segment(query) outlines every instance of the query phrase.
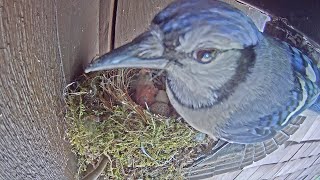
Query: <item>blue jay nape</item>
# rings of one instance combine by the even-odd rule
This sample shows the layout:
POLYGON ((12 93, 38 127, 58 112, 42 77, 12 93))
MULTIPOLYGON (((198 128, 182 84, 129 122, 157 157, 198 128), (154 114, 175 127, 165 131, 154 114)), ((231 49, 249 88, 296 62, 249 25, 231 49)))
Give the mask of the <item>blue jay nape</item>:
POLYGON ((221 168, 215 167, 213 171, 225 172, 236 167, 241 168, 264 157, 286 141, 297 130, 304 119, 300 113, 315 103, 319 95, 320 77, 319 70, 316 60, 310 59, 295 47, 260 32, 249 17, 229 4, 215 0, 176 0, 155 16, 149 29, 129 43, 102 56, 87 67, 86 73, 94 71, 107 70, 117 68, 146 68, 161 69, 166 72, 166 89, 170 102, 176 110, 191 126, 213 138, 219 139, 218 145, 219 153, 213 149, 215 156, 242 151, 253 154, 251 158, 242 158, 241 162, 235 161, 234 166, 221 168), (224 147, 225 151, 221 151, 224 147))

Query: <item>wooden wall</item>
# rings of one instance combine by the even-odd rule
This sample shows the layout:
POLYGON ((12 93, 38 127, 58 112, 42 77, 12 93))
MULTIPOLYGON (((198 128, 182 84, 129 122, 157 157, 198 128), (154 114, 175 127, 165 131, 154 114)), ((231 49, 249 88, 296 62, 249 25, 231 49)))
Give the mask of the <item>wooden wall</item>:
POLYGON ((112 21, 113 5, 111 0, 72 0, 68 1, 62 0, 47 0, 43 1, 33 0, 16 1, 12 0, 0 0, 0 123, 0 179, 74 179, 77 168, 69 146, 65 139, 65 130, 64 111, 62 93, 64 88, 81 70, 100 51, 106 52, 109 48, 111 42, 108 35, 109 28, 112 21), (99 46, 99 38, 104 35, 103 45, 99 46), (103 23, 99 23, 99 16, 104 17, 103 23), (98 10, 103 7, 103 13, 98 10))

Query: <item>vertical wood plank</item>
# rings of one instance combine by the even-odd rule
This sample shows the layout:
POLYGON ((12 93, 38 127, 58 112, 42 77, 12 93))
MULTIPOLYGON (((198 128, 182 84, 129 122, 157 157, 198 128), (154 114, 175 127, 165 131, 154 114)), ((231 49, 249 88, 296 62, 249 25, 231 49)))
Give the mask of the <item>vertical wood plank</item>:
POLYGON ((100 54, 100 52, 105 52, 110 49, 111 41, 111 30, 113 12, 114 0, 74 0, 70 1, 58 0, 57 7, 58 23, 59 43, 61 51, 61 57, 63 62, 66 80, 69 81, 81 74, 83 70, 92 59, 100 54))
POLYGON ((59 54, 56 20, 56 1, 52 0, 44 1, 27 0, 23 1, 0 0, 0 96, 0 179, 72 179, 75 172, 66 165, 69 158, 70 149, 64 140, 65 132, 63 115, 62 92, 65 82, 61 65, 61 60, 59 54))
POLYGON ((74 0, 69 1, 59 0, 38 1, 34 0, 17 1, 7 0, 0 0, 0 101, 0 179, 73 179, 77 169, 68 144, 65 140, 65 134, 64 107, 62 97, 63 89, 68 81, 72 79, 76 71, 80 72, 83 65, 101 51, 105 51, 109 49, 110 42, 106 42, 100 48, 98 39, 103 36, 103 32, 107 32, 106 41, 110 41, 109 29, 113 14, 108 10, 113 8, 112 0, 101 0, 105 10, 105 16, 99 10, 100 1, 74 0), (107 26, 99 25, 99 15, 104 16, 102 23, 106 21, 107 26), (104 26, 108 31, 103 31, 104 26))
POLYGON ((65 74, 67 81, 69 81, 76 77, 81 73, 84 66, 96 55, 98 55, 98 47, 99 23, 98 19, 99 15, 99 0, 93 0, 89 1, 83 0, 73 0, 69 1, 61 0, 57 0, 58 27, 60 50, 61 48, 61 57, 63 62, 65 74))
POLYGON ((155 14, 158 12, 171 2, 174 0, 142 0, 136 1, 122 0, 118 0, 117 10, 117 14, 115 32, 115 47, 117 47, 132 40, 136 36, 146 30, 151 22, 155 14))
POLYGON ((104 54, 109 51, 110 51, 113 46, 113 38, 112 36, 114 35, 112 31, 113 31, 114 21, 116 19, 112 16, 116 15, 114 14, 115 10, 115 0, 100 0, 99 15, 99 56, 104 54))

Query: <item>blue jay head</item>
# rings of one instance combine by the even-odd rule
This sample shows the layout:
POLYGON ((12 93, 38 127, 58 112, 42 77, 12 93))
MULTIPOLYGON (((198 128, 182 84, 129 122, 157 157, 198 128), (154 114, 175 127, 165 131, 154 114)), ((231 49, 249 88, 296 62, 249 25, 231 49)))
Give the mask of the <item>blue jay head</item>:
POLYGON ((108 53, 100 57, 87 68, 86 72, 119 68, 145 68, 164 69, 167 74, 167 84, 181 104, 195 108, 212 105, 227 97, 233 91, 234 87, 244 79, 250 68, 254 60, 254 55, 253 48, 259 41, 262 36, 252 21, 245 15, 237 9, 225 3, 215 0, 177 0, 171 4, 158 14, 154 18, 149 30, 139 36, 131 42, 108 53))

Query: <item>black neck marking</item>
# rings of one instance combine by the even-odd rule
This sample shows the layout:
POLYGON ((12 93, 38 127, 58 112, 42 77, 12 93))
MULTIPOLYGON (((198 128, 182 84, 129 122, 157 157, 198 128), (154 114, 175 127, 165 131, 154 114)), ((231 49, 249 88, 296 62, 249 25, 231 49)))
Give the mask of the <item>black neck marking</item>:
MULTIPOLYGON (((178 103, 185 107, 187 107, 191 109, 198 109, 209 108, 226 100, 232 95, 240 84, 246 81, 247 77, 251 72, 251 70, 254 66, 256 62, 256 55, 254 50, 254 46, 249 46, 242 50, 241 51, 241 55, 237 62, 238 64, 235 74, 220 88, 215 90, 212 90, 212 96, 214 96, 215 101, 209 101, 200 105, 192 105, 183 103, 179 96, 177 96, 176 92, 174 92, 172 87, 173 85, 170 79, 168 77, 167 80, 168 88, 170 89, 174 97, 178 103)), ((207 98, 210 99, 212 98, 207 98)))

